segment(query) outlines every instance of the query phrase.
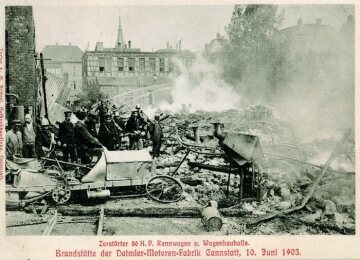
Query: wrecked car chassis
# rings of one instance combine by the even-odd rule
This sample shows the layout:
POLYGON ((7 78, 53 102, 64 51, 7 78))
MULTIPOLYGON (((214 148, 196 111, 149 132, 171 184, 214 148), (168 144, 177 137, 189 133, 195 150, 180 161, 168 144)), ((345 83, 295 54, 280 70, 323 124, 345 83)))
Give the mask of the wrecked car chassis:
POLYGON ((7 200, 8 204, 25 204, 43 198, 50 198, 57 204, 66 204, 74 194, 85 193, 87 199, 108 199, 118 192, 128 188, 133 188, 138 191, 145 190, 140 195, 147 195, 153 200, 164 203, 169 203, 181 200, 183 196, 183 186, 181 182, 169 176, 154 174, 155 164, 147 150, 141 150, 137 151, 110 151, 102 152, 99 159, 89 172, 80 178, 76 178, 69 172, 48 168, 41 171, 30 169, 21 169, 12 172, 13 176, 13 183, 6 186, 7 200), (40 194, 32 198, 26 198, 26 195, 32 192, 40 194))

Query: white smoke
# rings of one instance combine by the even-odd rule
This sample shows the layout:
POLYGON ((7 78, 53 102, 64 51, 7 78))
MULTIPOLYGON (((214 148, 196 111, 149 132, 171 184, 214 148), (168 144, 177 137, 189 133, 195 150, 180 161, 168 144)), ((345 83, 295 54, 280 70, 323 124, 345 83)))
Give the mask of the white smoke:
POLYGON ((171 93, 172 99, 172 103, 164 102, 157 106, 160 110, 168 110, 172 112, 178 112, 184 110, 191 113, 199 110, 217 112, 229 109, 239 109, 241 105, 241 98, 231 86, 221 79, 219 71, 220 71, 215 65, 211 64, 202 57, 198 55, 191 65, 187 67, 182 65, 179 61, 178 65, 181 71, 180 75, 176 78, 174 86, 171 93))

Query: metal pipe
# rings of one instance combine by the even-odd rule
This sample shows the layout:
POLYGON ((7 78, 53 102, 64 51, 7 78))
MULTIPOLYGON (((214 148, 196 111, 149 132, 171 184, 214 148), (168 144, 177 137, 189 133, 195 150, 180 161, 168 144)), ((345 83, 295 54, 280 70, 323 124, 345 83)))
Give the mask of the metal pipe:
POLYGON ((198 130, 198 126, 193 126, 190 128, 192 128, 196 144, 197 143, 201 143, 200 138, 200 136, 198 130))

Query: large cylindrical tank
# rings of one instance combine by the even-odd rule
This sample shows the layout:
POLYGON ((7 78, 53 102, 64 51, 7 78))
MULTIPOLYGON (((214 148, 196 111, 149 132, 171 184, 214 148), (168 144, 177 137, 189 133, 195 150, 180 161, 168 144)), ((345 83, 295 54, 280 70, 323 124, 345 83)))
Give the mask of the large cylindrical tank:
POLYGON ((88 199, 102 199, 109 198, 110 196, 110 190, 105 189, 103 190, 87 190, 87 195, 88 199))

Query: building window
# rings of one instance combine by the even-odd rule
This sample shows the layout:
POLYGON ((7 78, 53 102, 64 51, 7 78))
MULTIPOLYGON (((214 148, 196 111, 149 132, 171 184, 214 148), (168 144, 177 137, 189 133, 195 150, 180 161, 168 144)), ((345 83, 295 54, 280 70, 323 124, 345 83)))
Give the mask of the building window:
POLYGON ((124 59, 123 58, 119 58, 117 59, 118 71, 122 72, 123 70, 124 72, 124 59))
POLYGON ((133 58, 129 58, 128 60, 128 64, 129 72, 133 72, 134 70, 134 59, 133 58))
POLYGON ((145 72, 145 58, 140 58, 139 61, 140 72, 145 72))
POLYGON ((164 58, 160 58, 160 72, 165 72, 165 59, 164 58))
POLYGON ((106 62, 105 71, 107 72, 111 72, 112 68, 112 58, 106 58, 106 62))
POLYGON ((172 60, 169 60, 169 69, 168 70, 170 73, 174 71, 174 64, 172 60))
POLYGON ((156 67, 155 58, 150 58, 150 70, 151 72, 155 72, 156 71, 156 67))
POLYGON ((99 70, 100 72, 104 72, 105 70, 105 58, 103 57, 99 57, 99 70))

